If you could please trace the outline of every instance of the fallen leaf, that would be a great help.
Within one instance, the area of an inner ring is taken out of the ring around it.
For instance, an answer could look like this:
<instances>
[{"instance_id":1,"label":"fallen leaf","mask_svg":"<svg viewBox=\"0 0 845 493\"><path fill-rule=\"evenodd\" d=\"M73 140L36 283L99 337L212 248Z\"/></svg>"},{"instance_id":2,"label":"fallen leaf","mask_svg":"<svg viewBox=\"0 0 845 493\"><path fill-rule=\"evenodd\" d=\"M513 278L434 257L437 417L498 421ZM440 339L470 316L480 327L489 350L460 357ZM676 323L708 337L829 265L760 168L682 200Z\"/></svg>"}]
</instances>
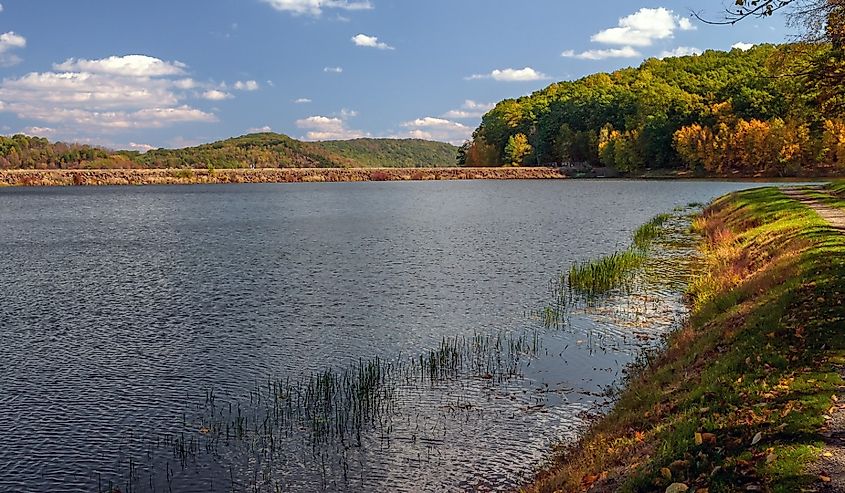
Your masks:
<instances>
[{"instance_id":1,"label":"fallen leaf","mask_svg":"<svg viewBox=\"0 0 845 493\"><path fill-rule=\"evenodd\" d=\"M689 488L686 484L680 483L672 483L665 491L665 493L683 493L688 492Z\"/></svg>"},{"instance_id":2,"label":"fallen leaf","mask_svg":"<svg viewBox=\"0 0 845 493\"><path fill-rule=\"evenodd\" d=\"M758 432L753 438L751 444L753 446L757 444L761 441L763 437L762 432Z\"/></svg>"},{"instance_id":3,"label":"fallen leaf","mask_svg":"<svg viewBox=\"0 0 845 493\"><path fill-rule=\"evenodd\" d=\"M829 483L832 481L831 477L824 475L820 475L819 478L823 483Z\"/></svg>"}]
</instances>

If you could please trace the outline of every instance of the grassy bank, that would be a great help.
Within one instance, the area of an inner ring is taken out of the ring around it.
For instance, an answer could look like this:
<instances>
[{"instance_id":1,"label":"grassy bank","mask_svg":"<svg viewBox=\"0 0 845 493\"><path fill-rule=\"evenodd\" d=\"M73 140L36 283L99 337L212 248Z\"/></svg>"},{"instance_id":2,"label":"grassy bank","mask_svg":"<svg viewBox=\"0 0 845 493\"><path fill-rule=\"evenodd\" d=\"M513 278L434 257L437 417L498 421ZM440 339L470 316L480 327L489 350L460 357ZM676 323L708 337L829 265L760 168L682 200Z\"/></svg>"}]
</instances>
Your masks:
<instances>
[{"instance_id":1,"label":"grassy bank","mask_svg":"<svg viewBox=\"0 0 845 493\"><path fill-rule=\"evenodd\" d=\"M0 170L0 186L64 186L194 184L328 182L386 181L492 179L500 180L515 179L558 179L566 177L556 168L379 168L375 169L307 168L227 169L120 169L98 170Z\"/></svg>"},{"instance_id":2,"label":"grassy bank","mask_svg":"<svg viewBox=\"0 0 845 493\"><path fill-rule=\"evenodd\" d=\"M694 225L701 233L706 269L690 289L691 319L685 327L670 336L661 351L643 357L631 373L612 413L595 424L579 443L560 452L555 464L525 491L707 491L798 491L819 482L819 474L809 473L808 465L821 454L821 431L842 380L840 374L845 363L845 235L829 227L816 213L774 189L759 189L726 196L710 206Z\"/></svg>"}]
</instances>

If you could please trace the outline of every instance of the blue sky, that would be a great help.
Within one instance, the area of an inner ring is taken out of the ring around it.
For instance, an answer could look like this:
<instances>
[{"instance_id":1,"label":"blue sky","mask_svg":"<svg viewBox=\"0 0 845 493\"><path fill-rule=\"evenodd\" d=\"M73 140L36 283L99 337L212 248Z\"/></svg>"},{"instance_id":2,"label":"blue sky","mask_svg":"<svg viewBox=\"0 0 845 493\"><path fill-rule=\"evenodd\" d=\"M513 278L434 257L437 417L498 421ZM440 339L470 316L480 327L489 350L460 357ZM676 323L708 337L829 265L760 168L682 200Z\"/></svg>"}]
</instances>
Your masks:
<instances>
[{"instance_id":1,"label":"blue sky","mask_svg":"<svg viewBox=\"0 0 845 493\"><path fill-rule=\"evenodd\" d=\"M717 18L723 6L722 0L640 2L636 1L510 0L183 0L132 2L99 0L0 0L0 134L26 133L61 140L101 144L116 148L181 147L264 129L312 140L364 137L418 137L459 143L467 137L493 103L543 88L551 82L638 64L648 57L693 53L707 49L729 49L738 43L783 42L791 33L781 18L751 20L733 27L708 26L689 19L691 5Z\"/></svg>"}]
</instances>

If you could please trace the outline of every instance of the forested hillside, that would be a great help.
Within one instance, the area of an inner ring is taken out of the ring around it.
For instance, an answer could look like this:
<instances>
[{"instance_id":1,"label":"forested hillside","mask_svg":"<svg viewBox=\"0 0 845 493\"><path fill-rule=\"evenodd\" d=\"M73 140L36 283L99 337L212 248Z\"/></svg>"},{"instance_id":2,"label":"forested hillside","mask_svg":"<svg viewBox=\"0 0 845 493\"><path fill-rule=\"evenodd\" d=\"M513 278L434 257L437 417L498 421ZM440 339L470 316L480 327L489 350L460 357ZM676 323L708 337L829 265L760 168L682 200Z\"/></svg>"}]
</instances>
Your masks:
<instances>
[{"instance_id":1,"label":"forested hillside","mask_svg":"<svg viewBox=\"0 0 845 493\"><path fill-rule=\"evenodd\" d=\"M841 105L836 95L827 93L821 78L810 77L831 50L829 45L794 44L778 46L764 45L747 50L709 51L697 56L648 60L638 67L592 75L577 81L556 83L529 96L501 102L484 117L472 140L459 149L459 161L469 166L510 164L531 165L542 163L586 162L594 166L608 166L624 173L650 168L687 169L714 174L743 174L788 175L826 171L845 166L845 121L841 117Z\"/></svg>"},{"instance_id":2,"label":"forested hillside","mask_svg":"<svg viewBox=\"0 0 845 493\"><path fill-rule=\"evenodd\" d=\"M262 133L244 136L184 149L159 149L144 153L110 150L78 144L52 143L46 139L21 135L0 138L0 169L36 168L41 169L96 168L277 168L432 167L453 166L457 149L450 144L420 140L372 139L326 142L303 142L280 134Z\"/></svg>"}]
</instances>

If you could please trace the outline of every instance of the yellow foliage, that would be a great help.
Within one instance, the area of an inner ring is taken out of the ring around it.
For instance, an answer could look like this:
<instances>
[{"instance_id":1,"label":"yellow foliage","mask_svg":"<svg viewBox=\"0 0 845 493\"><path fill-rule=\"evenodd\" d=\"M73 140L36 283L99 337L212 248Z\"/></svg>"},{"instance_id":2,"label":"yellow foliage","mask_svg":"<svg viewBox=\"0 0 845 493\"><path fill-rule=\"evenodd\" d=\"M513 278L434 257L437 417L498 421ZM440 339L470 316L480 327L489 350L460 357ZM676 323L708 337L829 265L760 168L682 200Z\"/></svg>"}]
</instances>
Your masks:
<instances>
[{"instance_id":1,"label":"yellow foliage","mask_svg":"<svg viewBox=\"0 0 845 493\"><path fill-rule=\"evenodd\" d=\"M685 163L693 167L702 165L707 172L722 173L734 171L749 174L784 174L792 168L803 164L810 149L811 140L808 127L785 122L776 118L768 121L736 119L732 122L722 121L712 129L695 124L682 128L675 133L674 140L676 150Z\"/></svg>"},{"instance_id":2,"label":"yellow foliage","mask_svg":"<svg viewBox=\"0 0 845 493\"><path fill-rule=\"evenodd\" d=\"M824 124L823 145L824 159L832 163L841 168L845 168L845 121L839 120L826 120Z\"/></svg>"}]
</instances>

